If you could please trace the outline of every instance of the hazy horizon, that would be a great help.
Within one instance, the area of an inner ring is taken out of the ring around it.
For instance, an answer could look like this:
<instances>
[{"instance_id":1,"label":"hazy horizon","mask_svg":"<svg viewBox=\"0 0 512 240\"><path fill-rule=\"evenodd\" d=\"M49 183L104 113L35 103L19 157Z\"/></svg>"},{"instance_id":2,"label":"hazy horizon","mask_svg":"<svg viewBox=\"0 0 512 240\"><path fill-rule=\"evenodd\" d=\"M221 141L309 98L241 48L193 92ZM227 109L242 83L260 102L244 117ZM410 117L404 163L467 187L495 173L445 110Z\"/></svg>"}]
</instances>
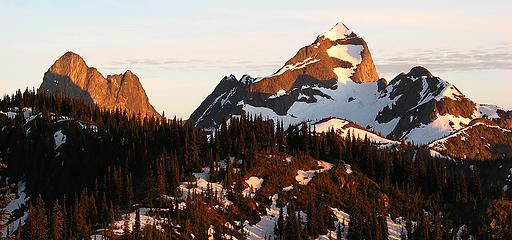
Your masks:
<instances>
[{"instance_id":1,"label":"hazy horizon","mask_svg":"<svg viewBox=\"0 0 512 240\"><path fill-rule=\"evenodd\" d=\"M225 75L233 74L238 77L246 73L254 77L270 75L277 70L302 47L314 41L316 36L326 31L340 21L367 41L380 76L390 80L401 72L407 72L412 66L421 65L427 67L432 73L454 84L467 96L478 103L495 104L507 109L512 109L512 98L508 95L512 85L512 31L511 3L496 1L466 1L462 9L460 4L435 1L424 3L412 3L405 1L392 1L384 3L372 3L372 7L367 6L369 2L347 3L329 1L313 5L305 1L243 3L232 1L221 1L216 3L151 1L142 5L134 1L90 1L83 3L30 1L20 2L1 1L2 11L0 25L6 34L0 37L0 64L4 67L1 81L0 94L11 94L17 89L39 87L45 71L66 51L72 51L81 55L90 67L97 67L103 75L121 73L130 68L139 77L153 106L160 112L165 111L166 115L187 118Z\"/></svg>"}]
</instances>

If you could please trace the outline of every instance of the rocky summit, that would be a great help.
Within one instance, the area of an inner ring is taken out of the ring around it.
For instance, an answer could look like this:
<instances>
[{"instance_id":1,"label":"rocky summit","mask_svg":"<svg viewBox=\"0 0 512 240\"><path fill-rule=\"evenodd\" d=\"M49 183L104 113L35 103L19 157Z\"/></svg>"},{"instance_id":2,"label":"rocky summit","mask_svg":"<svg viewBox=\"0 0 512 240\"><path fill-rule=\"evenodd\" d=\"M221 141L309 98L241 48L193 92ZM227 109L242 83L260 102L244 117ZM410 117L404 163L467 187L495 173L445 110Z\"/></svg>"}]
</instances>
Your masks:
<instances>
[{"instance_id":1,"label":"rocky summit","mask_svg":"<svg viewBox=\"0 0 512 240\"><path fill-rule=\"evenodd\" d=\"M102 108L112 110L119 109L125 111L130 114L140 114L143 116L160 116L159 114L150 103L145 91L140 82L139 78L129 70L126 71L122 74L109 75L105 78L95 67L88 67L84 59L77 54L72 52L67 52L56 61L48 70L44 75L43 81L38 91L50 94L55 94L69 97L79 99L91 105L96 105Z\"/></svg>"},{"instance_id":2,"label":"rocky summit","mask_svg":"<svg viewBox=\"0 0 512 240\"><path fill-rule=\"evenodd\" d=\"M302 48L278 70L273 74L260 78L255 78L245 75L238 81L233 75L223 78L212 94L192 114L190 119L196 126L209 128L217 126L225 115L238 115L244 113L253 114L259 111L252 108L267 109L279 116L290 116L298 121L284 121L291 123L301 122L304 118L294 117L293 111L296 105L309 106L315 103L321 102L325 99L334 99L328 92L339 92L341 88L346 89L355 84L364 83L377 87L383 85L380 81L368 47L364 39L360 37L350 30L343 23L338 23L328 31L319 35L313 43Z\"/></svg>"}]
</instances>

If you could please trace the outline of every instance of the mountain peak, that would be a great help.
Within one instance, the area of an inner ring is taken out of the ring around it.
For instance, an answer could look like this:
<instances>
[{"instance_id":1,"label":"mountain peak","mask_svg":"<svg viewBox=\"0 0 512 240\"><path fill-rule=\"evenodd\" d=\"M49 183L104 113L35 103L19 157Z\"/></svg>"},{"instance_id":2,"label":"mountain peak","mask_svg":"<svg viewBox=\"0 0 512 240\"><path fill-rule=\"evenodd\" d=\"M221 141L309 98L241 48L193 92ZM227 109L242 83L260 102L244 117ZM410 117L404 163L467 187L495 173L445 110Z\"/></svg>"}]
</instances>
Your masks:
<instances>
[{"instance_id":1,"label":"mountain peak","mask_svg":"<svg viewBox=\"0 0 512 240\"><path fill-rule=\"evenodd\" d=\"M82 57L80 55L76 53L71 51L67 51L66 53L61 56L61 58L77 57L80 58Z\"/></svg>"},{"instance_id":2,"label":"mountain peak","mask_svg":"<svg viewBox=\"0 0 512 240\"><path fill-rule=\"evenodd\" d=\"M77 65L77 64L86 66L86 63L84 59L78 54L71 51L68 51L59 58L56 61L54 65L58 63L62 64L73 65Z\"/></svg>"},{"instance_id":3,"label":"mountain peak","mask_svg":"<svg viewBox=\"0 0 512 240\"><path fill-rule=\"evenodd\" d=\"M329 40L334 41L342 39L344 39L353 33L352 32L352 31L347 28L342 22L338 22L337 24L328 31L319 36L322 37L324 37Z\"/></svg>"},{"instance_id":4,"label":"mountain peak","mask_svg":"<svg viewBox=\"0 0 512 240\"><path fill-rule=\"evenodd\" d=\"M408 76L421 77L425 76L427 77L431 77L433 76L431 72L425 68L421 66L414 66L407 74Z\"/></svg>"},{"instance_id":5,"label":"mountain peak","mask_svg":"<svg viewBox=\"0 0 512 240\"><path fill-rule=\"evenodd\" d=\"M248 115L261 115L260 110L275 116L266 115L271 119L285 119L284 125L295 124L304 121L318 120L330 116L345 117L341 115L333 115L333 113L350 112L346 109L360 105L354 104L376 95L377 86L381 90L385 88L385 80L378 82L379 78L368 47L363 38L353 33L342 23L338 23L322 35L318 35L312 44L302 47L279 69L271 75L260 78L243 77L240 81L224 77L214 90L191 115L189 120L196 126L208 128L216 128L225 116L240 115L244 113ZM351 104L347 108L339 107L340 103ZM352 90L358 91L361 97L355 96ZM315 111L318 105L323 110ZM361 89L358 85L364 85Z\"/></svg>"},{"instance_id":6,"label":"mountain peak","mask_svg":"<svg viewBox=\"0 0 512 240\"><path fill-rule=\"evenodd\" d=\"M87 71L88 67L84 59L79 55L73 52L68 51L56 60L54 64L47 71L62 76L72 76L72 79L76 79L80 73Z\"/></svg>"},{"instance_id":7,"label":"mountain peak","mask_svg":"<svg viewBox=\"0 0 512 240\"><path fill-rule=\"evenodd\" d=\"M127 69L123 75L126 76L136 76L132 71L128 69L128 71Z\"/></svg>"},{"instance_id":8,"label":"mountain peak","mask_svg":"<svg viewBox=\"0 0 512 240\"><path fill-rule=\"evenodd\" d=\"M44 75L43 82L38 91L50 94L55 94L79 99L91 105L96 105L102 108L109 109L120 109L125 110L131 114L139 114L153 116L159 116L158 112L151 105L138 77L129 70L125 70L124 74L110 75L105 78L98 70L93 67L88 67L83 58L74 52L68 51L57 60L55 62Z\"/></svg>"}]
</instances>

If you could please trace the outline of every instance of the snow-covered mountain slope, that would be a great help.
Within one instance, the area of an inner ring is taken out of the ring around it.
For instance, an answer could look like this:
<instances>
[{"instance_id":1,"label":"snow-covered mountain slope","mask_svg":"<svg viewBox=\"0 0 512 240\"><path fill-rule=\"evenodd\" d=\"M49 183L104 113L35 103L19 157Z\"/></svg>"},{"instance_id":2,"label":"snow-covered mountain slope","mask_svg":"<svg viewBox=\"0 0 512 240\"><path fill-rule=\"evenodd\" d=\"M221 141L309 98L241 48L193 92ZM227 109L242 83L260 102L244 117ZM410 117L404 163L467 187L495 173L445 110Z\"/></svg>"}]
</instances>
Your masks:
<instances>
[{"instance_id":1,"label":"snow-covered mountain slope","mask_svg":"<svg viewBox=\"0 0 512 240\"><path fill-rule=\"evenodd\" d=\"M362 140L367 139L372 142L383 147L388 147L395 146L401 144L400 142L387 139L369 131L360 126L349 121L337 118L332 118L328 119L324 119L312 125L317 133L323 133L331 131L335 132L344 138L351 137Z\"/></svg>"},{"instance_id":2,"label":"snow-covered mountain slope","mask_svg":"<svg viewBox=\"0 0 512 240\"><path fill-rule=\"evenodd\" d=\"M500 126L512 126L512 114L508 115L498 107L487 105L479 105L468 98L452 84L434 75L422 67L414 67L407 73L401 73L389 82L379 78L366 42L339 22L335 27L318 37L312 44L302 48L275 73L264 78L255 78L245 75L239 81L233 75L223 78L211 95L206 98L190 117L195 126L206 128L217 128L222 119L241 114L258 115L281 122L286 126L307 122L311 124L327 119L334 118L346 119L388 139L401 140L417 144L427 144L450 135L457 131L466 127L472 120L480 118L490 118L501 119Z\"/></svg>"},{"instance_id":3,"label":"snow-covered mountain slope","mask_svg":"<svg viewBox=\"0 0 512 240\"><path fill-rule=\"evenodd\" d=\"M206 98L196 111L190 116L190 120L198 127L214 127L218 125L224 116L237 115L244 112L251 113L251 107L260 108L280 116L293 115L294 110L312 104L333 99L331 95L338 92L343 95L344 89L349 91L358 83L371 82L367 88L372 88L371 92L376 92L378 76L368 46L364 40L349 30L343 24L339 23L329 31L318 36L312 44L302 48L275 73L263 78L255 78L245 75L239 81L233 76L224 77L211 95ZM292 120L286 121L290 123L301 122L303 118L296 121Z\"/></svg>"},{"instance_id":4,"label":"snow-covered mountain slope","mask_svg":"<svg viewBox=\"0 0 512 240\"><path fill-rule=\"evenodd\" d=\"M434 76L426 69L422 67L415 67L407 74L402 73L395 77L382 92L379 101L384 101L389 104L380 110L376 117L377 122L383 124L388 124L395 122L391 132L385 132L378 129L374 129L382 132L389 137L397 139L401 139L419 144L426 144L434 140L447 136L455 131L460 129L467 125L471 120L480 116L476 104L462 94L455 86L444 80Z\"/></svg>"},{"instance_id":5,"label":"snow-covered mountain slope","mask_svg":"<svg viewBox=\"0 0 512 240\"><path fill-rule=\"evenodd\" d=\"M471 122L469 126L464 128L449 136L438 140L428 145L431 149L444 155L452 156L461 159L479 159L486 160L512 157L512 130L504 128L489 120L483 119L479 119Z\"/></svg>"}]
</instances>

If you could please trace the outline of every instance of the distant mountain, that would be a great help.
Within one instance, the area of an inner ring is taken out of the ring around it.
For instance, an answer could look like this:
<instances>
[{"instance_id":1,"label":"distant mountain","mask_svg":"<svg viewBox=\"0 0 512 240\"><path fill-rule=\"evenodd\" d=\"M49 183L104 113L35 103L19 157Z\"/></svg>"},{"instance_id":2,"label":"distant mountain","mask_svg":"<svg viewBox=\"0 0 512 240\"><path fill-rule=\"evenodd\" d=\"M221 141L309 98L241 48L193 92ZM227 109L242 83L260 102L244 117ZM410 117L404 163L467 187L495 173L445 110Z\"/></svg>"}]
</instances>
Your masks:
<instances>
[{"instance_id":1,"label":"distant mountain","mask_svg":"<svg viewBox=\"0 0 512 240\"><path fill-rule=\"evenodd\" d=\"M452 84L434 75L424 67L418 66L413 68L407 73L401 73L388 83L385 79L380 79L373 62L368 46L364 40L339 22L331 30L318 36L312 44L302 48L275 73L264 78L254 78L246 74L239 80L232 75L223 78L214 90L191 115L189 120L199 127L210 129L217 128L223 119L242 114L259 115L281 122L286 126L307 122L311 124L331 118L337 118L351 121L388 139L400 140L417 144L428 144L468 127L472 120L494 117L503 123L503 128L510 128L510 118L502 118L508 113L497 107L477 104L467 97ZM485 159L503 156L501 150L495 154L485 155ZM460 156L449 152L447 156Z\"/></svg>"},{"instance_id":2,"label":"distant mountain","mask_svg":"<svg viewBox=\"0 0 512 240\"><path fill-rule=\"evenodd\" d=\"M250 114L268 111L266 115L284 119L286 124L299 123L307 118L311 120L322 118L314 117L298 116L294 111L298 105L305 106L311 106L320 104L326 100L334 100L332 93L341 91L357 84L369 82L372 87L386 86L379 78L366 42L354 33L346 28L342 23L338 23L329 31L317 37L312 44L302 48L275 73L263 78L255 79L245 74L239 82L233 75L223 78L212 94L205 99L198 109L191 115L190 119L196 126L208 128L218 126L223 116L240 114L244 112ZM316 110L312 115L318 115Z\"/></svg>"},{"instance_id":3,"label":"distant mountain","mask_svg":"<svg viewBox=\"0 0 512 240\"><path fill-rule=\"evenodd\" d=\"M43 81L38 91L66 96L79 99L92 105L95 104L103 108L112 110L117 109L125 110L131 114L138 114L152 116L160 116L151 104L140 82L138 77L129 70L122 74L109 75L105 78L96 68L88 67L86 63L78 54L71 52L67 52L56 61L48 70L44 75Z\"/></svg>"}]
</instances>

